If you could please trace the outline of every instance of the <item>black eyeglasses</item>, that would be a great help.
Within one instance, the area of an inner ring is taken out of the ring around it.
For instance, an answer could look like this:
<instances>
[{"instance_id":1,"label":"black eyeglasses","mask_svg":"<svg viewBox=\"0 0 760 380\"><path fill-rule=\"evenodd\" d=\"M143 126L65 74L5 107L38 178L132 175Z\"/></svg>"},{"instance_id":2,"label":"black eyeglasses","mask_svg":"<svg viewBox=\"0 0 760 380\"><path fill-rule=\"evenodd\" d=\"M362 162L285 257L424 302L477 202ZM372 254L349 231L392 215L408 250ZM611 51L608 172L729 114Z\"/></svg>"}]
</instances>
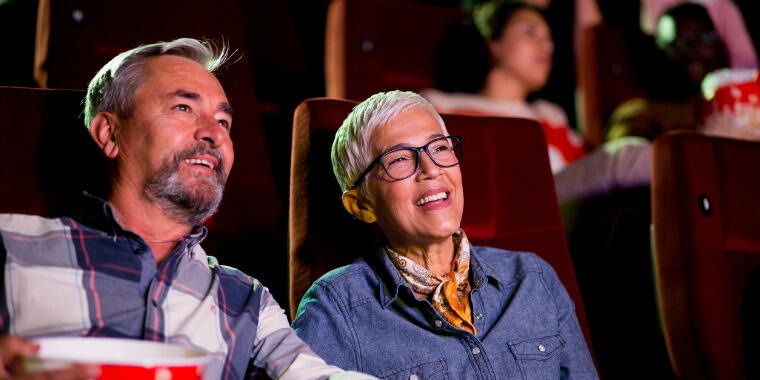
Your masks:
<instances>
[{"instance_id":1,"label":"black eyeglasses","mask_svg":"<svg viewBox=\"0 0 760 380\"><path fill-rule=\"evenodd\" d=\"M441 136L430 141L422 147L397 147L383 153L376 157L359 176L350 189L356 189L367 174L373 169L375 165L380 164L388 176L395 180L402 180L410 177L416 173L419 169L420 163L420 155L423 150L438 167L453 167L460 163L462 155L462 142L460 136Z\"/></svg>"}]
</instances>

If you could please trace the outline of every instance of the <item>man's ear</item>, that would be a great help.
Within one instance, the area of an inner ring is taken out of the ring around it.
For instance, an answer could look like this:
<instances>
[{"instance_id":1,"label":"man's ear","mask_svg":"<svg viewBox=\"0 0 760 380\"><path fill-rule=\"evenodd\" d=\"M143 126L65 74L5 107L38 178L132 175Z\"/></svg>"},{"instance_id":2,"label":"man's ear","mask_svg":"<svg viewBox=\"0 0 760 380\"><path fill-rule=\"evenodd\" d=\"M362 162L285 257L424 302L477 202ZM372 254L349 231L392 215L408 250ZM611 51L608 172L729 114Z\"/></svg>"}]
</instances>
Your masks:
<instances>
[{"instance_id":1,"label":"man's ear","mask_svg":"<svg viewBox=\"0 0 760 380\"><path fill-rule=\"evenodd\" d=\"M374 223L377 219L374 209L370 203L355 189L346 191L342 194L342 201L345 209L356 218L365 222L366 223Z\"/></svg>"},{"instance_id":2,"label":"man's ear","mask_svg":"<svg viewBox=\"0 0 760 380\"><path fill-rule=\"evenodd\" d=\"M99 147L108 158L115 158L119 152L118 145L116 141L116 116L108 112L98 112L91 122L89 130L92 138Z\"/></svg>"}]
</instances>

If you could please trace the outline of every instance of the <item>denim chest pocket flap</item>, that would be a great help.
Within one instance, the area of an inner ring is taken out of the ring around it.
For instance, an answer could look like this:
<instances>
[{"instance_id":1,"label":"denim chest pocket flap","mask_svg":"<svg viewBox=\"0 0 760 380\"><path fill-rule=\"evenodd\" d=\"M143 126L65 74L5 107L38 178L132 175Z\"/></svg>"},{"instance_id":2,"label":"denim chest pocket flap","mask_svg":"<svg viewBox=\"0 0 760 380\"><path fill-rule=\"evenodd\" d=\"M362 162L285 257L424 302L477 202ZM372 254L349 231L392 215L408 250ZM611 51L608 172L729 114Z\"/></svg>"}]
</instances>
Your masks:
<instances>
[{"instance_id":1,"label":"denim chest pocket flap","mask_svg":"<svg viewBox=\"0 0 760 380\"><path fill-rule=\"evenodd\" d=\"M565 342L559 334L547 336L508 343L509 348L517 360L523 360L527 359L532 360L547 360L560 352L565 345Z\"/></svg>"},{"instance_id":2,"label":"denim chest pocket flap","mask_svg":"<svg viewBox=\"0 0 760 380\"><path fill-rule=\"evenodd\" d=\"M439 359L417 364L410 367L390 371L377 376L381 379L416 380L443 380L447 378L446 373L447 367L445 361Z\"/></svg>"}]
</instances>

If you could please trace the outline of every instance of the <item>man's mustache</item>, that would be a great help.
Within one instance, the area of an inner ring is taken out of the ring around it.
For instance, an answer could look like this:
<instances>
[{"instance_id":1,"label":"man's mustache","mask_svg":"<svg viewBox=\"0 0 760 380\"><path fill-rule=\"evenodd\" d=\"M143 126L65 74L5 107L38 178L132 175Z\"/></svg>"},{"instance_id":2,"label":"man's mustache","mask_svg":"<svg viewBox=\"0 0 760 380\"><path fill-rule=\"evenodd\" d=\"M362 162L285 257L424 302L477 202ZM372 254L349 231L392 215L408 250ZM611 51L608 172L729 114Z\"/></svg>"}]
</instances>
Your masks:
<instances>
[{"instance_id":1,"label":"man's mustache","mask_svg":"<svg viewBox=\"0 0 760 380\"><path fill-rule=\"evenodd\" d=\"M223 185L226 181L226 165L221 153L217 148L211 148L206 144L202 143L198 143L183 150L175 154L174 157L175 167L179 168L179 163L194 156L201 155L208 155L213 157L218 161L213 170L217 173L217 176Z\"/></svg>"}]
</instances>

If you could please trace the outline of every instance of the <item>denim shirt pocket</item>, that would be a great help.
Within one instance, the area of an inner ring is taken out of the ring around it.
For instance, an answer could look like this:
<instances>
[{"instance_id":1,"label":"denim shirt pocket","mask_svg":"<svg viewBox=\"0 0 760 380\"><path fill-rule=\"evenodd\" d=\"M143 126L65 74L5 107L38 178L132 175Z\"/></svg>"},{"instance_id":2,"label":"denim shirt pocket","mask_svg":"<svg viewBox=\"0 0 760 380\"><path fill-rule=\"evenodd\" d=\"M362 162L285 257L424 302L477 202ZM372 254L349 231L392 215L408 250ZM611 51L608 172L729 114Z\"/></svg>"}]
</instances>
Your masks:
<instances>
[{"instance_id":1,"label":"denim shirt pocket","mask_svg":"<svg viewBox=\"0 0 760 380\"><path fill-rule=\"evenodd\" d=\"M445 361L441 359L437 359L422 363L415 364L410 367L396 369L379 375L378 378L383 379L406 380L443 380L447 379L446 373L447 369Z\"/></svg>"},{"instance_id":2,"label":"denim shirt pocket","mask_svg":"<svg viewBox=\"0 0 760 380\"><path fill-rule=\"evenodd\" d=\"M560 334L541 337L523 340L519 341L509 342L508 346L525 377L530 379L537 378L558 378L560 369L559 354L566 344Z\"/></svg>"}]
</instances>

